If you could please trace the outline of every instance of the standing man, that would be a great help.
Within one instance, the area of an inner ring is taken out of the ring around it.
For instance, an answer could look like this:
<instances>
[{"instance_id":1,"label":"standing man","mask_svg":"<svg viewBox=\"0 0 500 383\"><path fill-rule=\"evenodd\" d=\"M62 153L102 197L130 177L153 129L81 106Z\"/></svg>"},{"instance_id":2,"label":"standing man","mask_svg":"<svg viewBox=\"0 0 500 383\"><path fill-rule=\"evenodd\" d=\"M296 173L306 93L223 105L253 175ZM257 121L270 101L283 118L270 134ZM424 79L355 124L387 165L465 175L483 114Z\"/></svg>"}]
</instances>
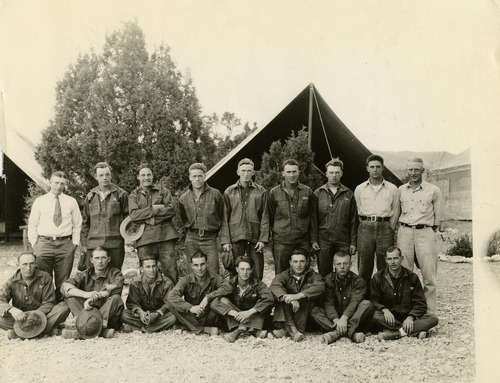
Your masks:
<instances>
[{"instance_id":1,"label":"standing man","mask_svg":"<svg viewBox=\"0 0 500 383\"><path fill-rule=\"evenodd\" d=\"M36 254L38 269L47 272L50 276L54 275L56 300L58 302L62 300L60 289L64 281L70 276L74 260L74 255L80 241L80 234L82 223L82 218L77 200L63 193L67 184L67 177L62 171L56 171L50 177L50 191L46 194L37 198L33 204L29 218L28 227L28 238Z\"/></svg>"},{"instance_id":2,"label":"standing man","mask_svg":"<svg viewBox=\"0 0 500 383\"><path fill-rule=\"evenodd\" d=\"M394 340L406 336L416 336L420 339L425 339L430 329L438 324L438 318L434 315L427 313L427 306L423 290L418 276L414 273L402 266L403 257L399 248L391 245L386 252L386 258L387 268L379 271L374 275L371 281L371 300L375 310L373 314L373 325L379 330L384 330L378 334L378 340Z\"/></svg>"},{"instance_id":3,"label":"standing man","mask_svg":"<svg viewBox=\"0 0 500 383\"><path fill-rule=\"evenodd\" d=\"M436 186L426 182L422 178L424 171L423 160L419 158L412 158L407 161L407 171L410 181L399 187L401 206L401 215L399 219L400 226L397 237L397 242L402 251L403 256L403 266L412 271L414 266L414 260L415 254L423 277L425 295L429 313L436 314L436 283L437 265L436 242L435 233L438 229L443 219L444 200L440 189Z\"/></svg>"},{"instance_id":4,"label":"standing man","mask_svg":"<svg viewBox=\"0 0 500 383\"><path fill-rule=\"evenodd\" d=\"M273 255L275 266L275 274L277 275L284 271L288 268L291 255L294 248L302 248L309 251L311 247L315 251L319 250L316 211L316 197L310 188L298 181L299 175L299 166L297 161L292 159L284 160L282 173L284 180L281 184L276 186L269 191L268 210L269 225L272 232L273 244Z\"/></svg>"},{"instance_id":5,"label":"standing man","mask_svg":"<svg viewBox=\"0 0 500 383\"><path fill-rule=\"evenodd\" d=\"M358 223L356 204L353 192L348 188L339 182L343 174L343 163L339 158L330 160L325 166L328 182L319 188L314 192L317 198L317 213L319 236L319 245L320 249L317 260L319 273L324 277L333 272L333 255L339 251L347 252L351 255L356 254L356 247Z\"/></svg>"},{"instance_id":6,"label":"standing man","mask_svg":"<svg viewBox=\"0 0 500 383\"><path fill-rule=\"evenodd\" d=\"M223 250L227 252L232 248L234 259L244 256L245 252L253 261L255 265L254 271L258 279L262 280L263 276L264 264L263 247L268 242L269 232L269 224L267 219L263 220L263 215L265 208L267 197L267 193L264 187L253 182L252 177L254 174L254 164L252 160L245 158L238 163L238 168L237 173L240 178L238 182L226 189L223 196L224 200L225 208L224 220L221 231L221 242L223 246Z\"/></svg>"},{"instance_id":7,"label":"standing man","mask_svg":"<svg viewBox=\"0 0 500 383\"><path fill-rule=\"evenodd\" d=\"M98 181L98 186L92 189L87 195L84 201L82 213L83 222L81 234L82 256L86 256L86 268L91 266L91 260L92 250L99 246L106 247L110 260L110 266L121 270L123 264L125 252L124 247L124 242L120 234L120 224L128 214L128 193L124 190L111 182L112 170L110 166L105 162L99 162L94 167L93 176Z\"/></svg>"},{"instance_id":8,"label":"standing man","mask_svg":"<svg viewBox=\"0 0 500 383\"><path fill-rule=\"evenodd\" d=\"M176 215L171 192L160 184L153 184L153 173L149 164L141 164L138 169L137 179L141 185L131 192L128 200L130 219L135 223L140 224L144 223L145 227L142 235L137 241L135 247L137 248L139 260L153 257L159 260L163 273L175 282L178 280L178 269L175 254L175 243L178 239L179 235L173 224L172 219Z\"/></svg>"},{"instance_id":9,"label":"standing man","mask_svg":"<svg viewBox=\"0 0 500 383\"><path fill-rule=\"evenodd\" d=\"M374 254L376 254L376 260L377 270L382 270L385 266L385 252L388 247L394 245L394 231L399 213L399 204L398 191L396 186L383 178L384 162L383 158L377 155L370 155L366 160L366 168L369 174L369 179L361 184L357 186L354 193L360 222L358 230L357 246L358 256L358 273L366 282L368 287L374 268Z\"/></svg>"},{"instance_id":10,"label":"standing man","mask_svg":"<svg viewBox=\"0 0 500 383\"><path fill-rule=\"evenodd\" d=\"M189 177L191 184L186 192L182 194L179 200L180 216L186 230L186 237L185 241L186 247L186 258L191 259L194 254L191 250L199 248L206 255L208 263L208 269L212 275L219 274L219 263L217 243L217 236L222 225L224 217L224 203L221 193L216 189L209 186L205 181L206 168L203 163L194 163L189 168ZM186 246L190 243L196 246Z\"/></svg>"}]
</instances>

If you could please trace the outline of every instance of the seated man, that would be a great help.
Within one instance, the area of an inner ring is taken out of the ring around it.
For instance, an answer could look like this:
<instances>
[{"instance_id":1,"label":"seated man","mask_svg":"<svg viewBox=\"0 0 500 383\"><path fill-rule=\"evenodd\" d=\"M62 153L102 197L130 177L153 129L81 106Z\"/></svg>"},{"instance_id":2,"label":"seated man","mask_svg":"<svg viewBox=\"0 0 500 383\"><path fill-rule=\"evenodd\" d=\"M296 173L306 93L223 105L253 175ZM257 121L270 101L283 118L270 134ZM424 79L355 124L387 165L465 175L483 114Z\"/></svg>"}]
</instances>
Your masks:
<instances>
[{"instance_id":1,"label":"seated man","mask_svg":"<svg viewBox=\"0 0 500 383\"><path fill-rule=\"evenodd\" d=\"M352 264L350 254L341 250L335 253L333 257L333 265L334 271L325 277L326 293L324 307L315 307L311 314L312 318L324 329L329 331L322 336L322 342L328 344L332 343L345 336L357 343L361 343L365 341L365 336L362 330L365 329L373 313L373 306L369 300L362 300L366 292L366 282L361 278L350 270Z\"/></svg>"},{"instance_id":2,"label":"seated man","mask_svg":"<svg viewBox=\"0 0 500 383\"><path fill-rule=\"evenodd\" d=\"M309 268L309 261L308 252L303 249L293 250L289 263L290 269L279 273L273 280L270 288L276 300L276 303L273 321L277 329L273 331L273 335L277 338L281 338L289 335L296 342L303 340L308 317L316 303L316 298L325 293L325 284L322 276Z\"/></svg>"},{"instance_id":3,"label":"seated man","mask_svg":"<svg viewBox=\"0 0 500 383\"><path fill-rule=\"evenodd\" d=\"M99 336L107 338L111 338L116 330L122 326L120 321L123 304L121 297L124 281L121 271L115 268L109 266L110 259L106 251L107 250L99 246L93 249L91 261L92 266L68 279L62 285L61 290L72 313L76 317L82 309L98 308L102 316L102 330ZM78 333L74 330L65 329L62 334L64 338L79 338Z\"/></svg>"},{"instance_id":4,"label":"seated man","mask_svg":"<svg viewBox=\"0 0 500 383\"><path fill-rule=\"evenodd\" d=\"M370 286L371 292L371 300L375 308L373 316L373 325L379 330L385 330L377 335L379 340L391 340L400 338L404 336L416 336L420 339L426 339L427 331L438 324L438 319L435 315L427 314L427 305L422 286L417 275L402 266L403 257L400 248L391 245L386 252L385 259L387 267L375 274L372 278Z\"/></svg>"},{"instance_id":5,"label":"seated man","mask_svg":"<svg viewBox=\"0 0 500 383\"><path fill-rule=\"evenodd\" d=\"M7 331L7 336L9 340L19 338L13 329L15 321L24 321L26 317L25 311L38 310L44 313L47 319L47 323L43 335L53 335L58 334L57 328L58 324L63 323L69 314L69 309L63 301L55 306L56 300L54 287L51 276L47 273L38 269L35 255L31 253L22 253L18 258L18 262L19 268L12 277L7 280L0 292L0 328Z\"/></svg>"},{"instance_id":6,"label":"seated man","mask_svg":"<svg viewBox=\"0 0 500 383\"><path fill-rule=\"evenodd\" d=\"M170 279L159 272L157 262L154 256L147 255L139 261L140 265L141 276L134 278L130 285L126 305L127 309L123 310L122 315L123 329L126 333L138 330L143 332L150 333L168 329L174 325L176 321L175 316L167 309L167 295L174 285Z\"/></svg>"},{"instance_id":7,"label":"seated man","mask_svg":"<svg viewBox=\"0 0 500 383\"><path fill-rule=\"evenodd\" d=\"M229 281L232 291L227 297L217 298L213 300L210 306L212 310L226 319L227 326L230 332L224 336L227 341L233 343L243 332L249 332L254 334L259 338L265 338L268 332L263 329L265 316L269 314L274 304L274 297L266 284L253 276L254 266L254 260L248 256L242 256L237 258L235 264L237 275Z\"/></svg>"},{"instance_id":8,"label":"seated man","mask_svg":"<svg viewBox=\"0 0 500 383\"><path fill-rule=\"evenodd\" d=\"M181 278L175 287L169 292L168 299L168 307L181 324L185 325L188 329L196 334L205 333L211 335L219 335L220 316L210 309L209 304L213 299L231 294L232 290L230 284L217 274L211 275L208 270L207 255L201 252L198 246L193 243L186 245L193 247L188 250L192 253L191 261L191 265L193 272Z\"/></svg>"}]
</instances>

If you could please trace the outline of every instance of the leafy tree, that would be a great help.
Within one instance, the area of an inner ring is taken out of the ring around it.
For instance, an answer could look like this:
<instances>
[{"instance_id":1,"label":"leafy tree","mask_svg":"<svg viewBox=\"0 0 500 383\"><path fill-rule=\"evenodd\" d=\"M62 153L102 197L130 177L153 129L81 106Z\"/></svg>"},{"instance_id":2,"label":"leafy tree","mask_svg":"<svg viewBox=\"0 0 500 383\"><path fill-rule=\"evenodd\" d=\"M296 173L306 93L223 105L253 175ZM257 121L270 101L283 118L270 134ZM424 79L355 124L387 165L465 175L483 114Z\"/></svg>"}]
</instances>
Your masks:
<instances>
[{"instance_id":1,"label":"leafy tree","mask_svg":"<svg viewBox=\"0 0 500 383\"><path fill-rule=\"evenodd\" d=\"M257 173L256 178L256 182L268 189L274 187L283 179L282 174L282 163L287 159L294 159L298 161L300 173L299 176L299 182L307 185L314 190L323 184L323 178L322 173L314 166L314 158L315 154L308 146L308 134L305 128L296 134L292 132L291 136L285 140L283 144L279 141L272 142L268 153L263 153L261 168Z\"/></svg>"},{"instance_id":2,"label":"leafy tree","mask_svg":"<svg viewBox=\"0 0 500 383\"><path fill-rule=\"evenodd\" d=\"M92 52L79 56L76 63L71 65L61 81L57 82L55 116L42 134L42 141L37 149L36 158L41 165L47 178L54 170L64 170L70 179L72 192L81 197L96 183L90 172L96 162L107 161L113 167L114 181L129 191L137 185L136 168L141 162L149 162L158 180L163 176L173 191L179 190L187 184L187 169L192 162L203 161L209 166L213 164L216 147L201 117L201 109L189 73L185 75L178 71L170 55L168 46L158 46L151 55L147 53L144 34L136 22L126 22L122 30L111 33L106 38L102 54Z\"/></svg>"}]
</instances>

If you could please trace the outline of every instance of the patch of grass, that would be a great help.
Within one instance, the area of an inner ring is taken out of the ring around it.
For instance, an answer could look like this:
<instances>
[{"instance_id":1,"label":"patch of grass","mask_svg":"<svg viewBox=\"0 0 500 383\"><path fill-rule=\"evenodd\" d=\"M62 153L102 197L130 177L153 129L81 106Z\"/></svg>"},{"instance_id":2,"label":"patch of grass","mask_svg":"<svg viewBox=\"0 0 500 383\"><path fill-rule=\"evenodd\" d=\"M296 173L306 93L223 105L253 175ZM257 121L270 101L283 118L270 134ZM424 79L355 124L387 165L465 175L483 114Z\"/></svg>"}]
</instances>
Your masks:
<instances>
[{"instance_id":1,"label":"patch of grass","mask_svg":"<svg viewBox=\"0 0 500 383\"><path fill-rule=\"evenodd\" d=\"M450 239L451 245L446 251L447 254L453 256L462 256L468 258L473 257L472 239L472 235L467 233L466 234L462 234L452 239Z\"/></svg>"}]
</instances>

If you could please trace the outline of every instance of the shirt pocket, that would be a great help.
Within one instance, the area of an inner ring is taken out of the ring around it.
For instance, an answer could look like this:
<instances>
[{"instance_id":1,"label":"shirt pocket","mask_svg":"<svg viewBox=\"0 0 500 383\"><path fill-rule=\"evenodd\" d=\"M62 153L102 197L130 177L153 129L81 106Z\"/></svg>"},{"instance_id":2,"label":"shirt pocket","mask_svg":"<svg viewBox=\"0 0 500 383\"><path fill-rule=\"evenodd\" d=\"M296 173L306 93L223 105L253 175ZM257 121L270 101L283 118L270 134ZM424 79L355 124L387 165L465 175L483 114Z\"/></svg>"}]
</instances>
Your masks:
<instances>
[{"instance_id":1,"label":"shirt pocket","mask_svg":"<svg viewBox=\"0 0 500 383\"><path fill-rule=\"evenodd\" d=\"M421 213L425 213L429 211L431 207L432 203L432 195L430 195L423 197L419 202L418 207L419 205L419 210Z\"/></svg>"}]
</instances>

